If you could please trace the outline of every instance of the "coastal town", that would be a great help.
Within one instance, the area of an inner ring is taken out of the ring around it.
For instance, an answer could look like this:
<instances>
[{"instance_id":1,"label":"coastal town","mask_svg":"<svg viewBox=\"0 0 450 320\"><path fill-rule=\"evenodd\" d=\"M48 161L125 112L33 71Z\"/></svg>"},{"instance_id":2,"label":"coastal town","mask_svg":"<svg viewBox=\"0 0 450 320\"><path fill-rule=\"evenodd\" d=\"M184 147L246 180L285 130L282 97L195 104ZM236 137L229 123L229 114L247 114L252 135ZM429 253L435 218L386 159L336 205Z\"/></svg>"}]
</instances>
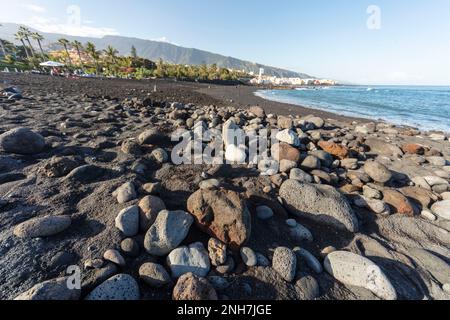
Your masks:
<instances>
[{"instance_id":1,"label":"coastal town","mask_svg":"<svg viewBox=\"0 0 450 320\"><path fill-rule=\"evenodd\" d=\"M264 69L261 68L258 75L256 76L252 73L249 74L254 77L250 80L250 84L255 85L283 86L290 86L294 87L307 86L334 86L338 84L337 81L329 79L308 78L292 77L281 77L266 75L264 73Z\"/></svg>"},{"instance_id":2,"label":"coastal town","mask_svg":"<svg viewBox=\"0 0 450 320\"><path fill-rule=\"evenodd\" d=\"M338 85L336 81L328 79L313 79L291 78L283 78L272 76L265 76L261 77L256 77L250 80L250 84L255 85L259 85L282 86L290 86L294 87L307 86L333 86Z\"/></svg>"}]
</instances>

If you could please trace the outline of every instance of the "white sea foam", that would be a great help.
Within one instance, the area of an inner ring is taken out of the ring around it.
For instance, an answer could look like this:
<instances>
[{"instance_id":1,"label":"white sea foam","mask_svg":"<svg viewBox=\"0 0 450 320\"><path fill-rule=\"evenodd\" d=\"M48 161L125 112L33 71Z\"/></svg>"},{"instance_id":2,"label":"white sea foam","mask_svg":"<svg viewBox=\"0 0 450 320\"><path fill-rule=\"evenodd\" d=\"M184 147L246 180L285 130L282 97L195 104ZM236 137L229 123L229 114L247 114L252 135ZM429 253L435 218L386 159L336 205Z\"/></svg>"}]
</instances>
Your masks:
<instances>
[{"instance_id":1,"label":"white sea foam","mask_svg":"<svg viewBox=\"0 0 450 320\"><path fill-rule=\"evenodd\" d=\"M417 127L423 130L441 130L450 133L450 87L408 87L386 86L375 87L353 86L328 87L324 90L314 90L306 88L299 88L295 90L258 90L255 95L269 100L303 106L335 113L346 116L360 117L375 120L379 119L396 124Z\"/></svg>"}]
</instances>

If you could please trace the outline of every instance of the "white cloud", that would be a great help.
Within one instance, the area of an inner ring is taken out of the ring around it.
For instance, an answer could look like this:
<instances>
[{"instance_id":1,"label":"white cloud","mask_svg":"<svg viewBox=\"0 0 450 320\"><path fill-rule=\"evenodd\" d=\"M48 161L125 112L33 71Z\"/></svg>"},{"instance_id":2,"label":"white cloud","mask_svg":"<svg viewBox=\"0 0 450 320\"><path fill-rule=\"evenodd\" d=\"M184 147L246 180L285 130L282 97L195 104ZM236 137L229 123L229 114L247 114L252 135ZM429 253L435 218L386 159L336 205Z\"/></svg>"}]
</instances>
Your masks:
<instances>
[{"instance_id":1,"label":"white cloud","mask_svg":"<svg viewBox=\"0 0 450 320\"><path fill-rule=\"evenodd\" d=\"M152 41L162 42L175 45L179 45L175 43L168 40L169 39L165 36L162 37L154 39L149 39Z\"/></svg>"},{"instance_id":2,"label":"white cloud","mask_svg":"<svg viewBox=\"0 0 450 320\"><path fill-rule=\"evenodd\" d=\"M113 28L101 27L96 27L84 24L85 23L75 24L67 23L63 23L57 18L48 18L40 16L33 16L28 20L22 23L36 29L42 32L51 33L55 33L68 35L75 36L92 37L96 37L100 38L106 35L119 35L119 32Z\"/></svg>"},{"instance_id":3,"label":"white cloud","mask_svg":"<svg viewBox=\"0 0 450 320\"><path fill-rule=\"evenodd\" d=\"M87 17L83 17L80 15L78 19L71 19L77 12L71 12L61 11L61 14L55 15L51 15L48 10L44 7L32 4L32 0L24 1L25 3L13 2L9 5L8 10L0 10L0 21L7 23L15 23L33 28L42 32L55 33L75 36L94 37L100 38L106 35L120 35L116 29L98 25ZM0 0L0 7L3 7L4 0Z\"/></svg>"},{"instance_id":4,"label":"white cloud","mask_svg":"<svg viewBox=\"0 0 450 320\"><path fill-rule=\"evenodd\" d=\"M37 5L31 4L23 4L22 7L29 11L37 13L43 13L47 11L46 8Z\"/></svg>"},{"instance_id":5,"label":"white cloud","mask_svg":"<svg viewBox=\"0 0 450 320\"><path fill-rule=\"evenodd\" d=\"M165 42L169 42L167 38L167 37L164 36L156 39L154 39L154 41Z\"/></svg>"},{"instance_id":6,"label":"white cloud","mask_svg":"<svg viewBox=\"0 0 450 320\"><path fill-rule=\"evenodd\" d=\"M52 33L57 33L69 35L73 36L94 37L102 37L106 35L120 35L116 30L112 28L98 27L94 27L83 25L56 24L46 24L44 25L36 25L32 26L43 32Z\"/></svg>"}]
</instances>

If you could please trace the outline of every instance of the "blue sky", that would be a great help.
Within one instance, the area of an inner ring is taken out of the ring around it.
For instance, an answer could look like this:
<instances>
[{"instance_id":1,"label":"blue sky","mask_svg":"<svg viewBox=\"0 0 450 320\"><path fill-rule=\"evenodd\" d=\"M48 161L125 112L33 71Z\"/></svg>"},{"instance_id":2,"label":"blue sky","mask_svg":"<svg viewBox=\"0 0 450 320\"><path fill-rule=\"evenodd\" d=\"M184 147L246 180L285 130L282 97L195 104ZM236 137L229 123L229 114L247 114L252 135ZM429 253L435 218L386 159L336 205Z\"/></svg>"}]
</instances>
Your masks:
<instances>
[{"instance_id":1,"label":"blue sky","mask_svg":"<svg viewBox=\"0 0 450 320\"><path fill-rule=\"evenodd\" d=\"M166 41L188 47L193 47L239 58L308 73L321 77L325 77L357 83L380 84L413 84L450 85L450 1L446 0L356 0L278 0L131 0L127 2L119 0L40 0L18 1L0 0L0 22L25 23L43 31L96 36L111 34ZM366 22L374 16L366 11L373 4L380 9L380 29L369 29ZM80 7L80 25L67 24L71 4Z\"/></svg>"}]
</instances>

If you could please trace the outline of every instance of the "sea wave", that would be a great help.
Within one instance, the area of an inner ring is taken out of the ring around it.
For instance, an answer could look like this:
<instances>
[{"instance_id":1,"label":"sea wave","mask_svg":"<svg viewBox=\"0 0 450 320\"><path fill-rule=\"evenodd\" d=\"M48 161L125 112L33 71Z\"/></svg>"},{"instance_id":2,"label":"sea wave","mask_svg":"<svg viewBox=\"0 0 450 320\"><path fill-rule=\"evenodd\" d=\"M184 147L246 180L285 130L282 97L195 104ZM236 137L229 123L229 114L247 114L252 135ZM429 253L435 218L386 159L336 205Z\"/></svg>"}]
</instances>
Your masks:
<instances>
[{"instance_id":1,"label":"sea wave","mask_svg":"<svg viewBox=\"0 0 450 320\"><path fill-rule=\"evenodd\" d=\"M437 130L450 132L450 87L425 87L369 86L342 86L338 87L327 87L327 90L313 90L306 88L300 88L293 90L256 90L255 95L265 99L283 103L298 105L347 116L364 118L374 120L383 120L394 124L412 126L424 130Z\"/></svg>"}]
</instances>

